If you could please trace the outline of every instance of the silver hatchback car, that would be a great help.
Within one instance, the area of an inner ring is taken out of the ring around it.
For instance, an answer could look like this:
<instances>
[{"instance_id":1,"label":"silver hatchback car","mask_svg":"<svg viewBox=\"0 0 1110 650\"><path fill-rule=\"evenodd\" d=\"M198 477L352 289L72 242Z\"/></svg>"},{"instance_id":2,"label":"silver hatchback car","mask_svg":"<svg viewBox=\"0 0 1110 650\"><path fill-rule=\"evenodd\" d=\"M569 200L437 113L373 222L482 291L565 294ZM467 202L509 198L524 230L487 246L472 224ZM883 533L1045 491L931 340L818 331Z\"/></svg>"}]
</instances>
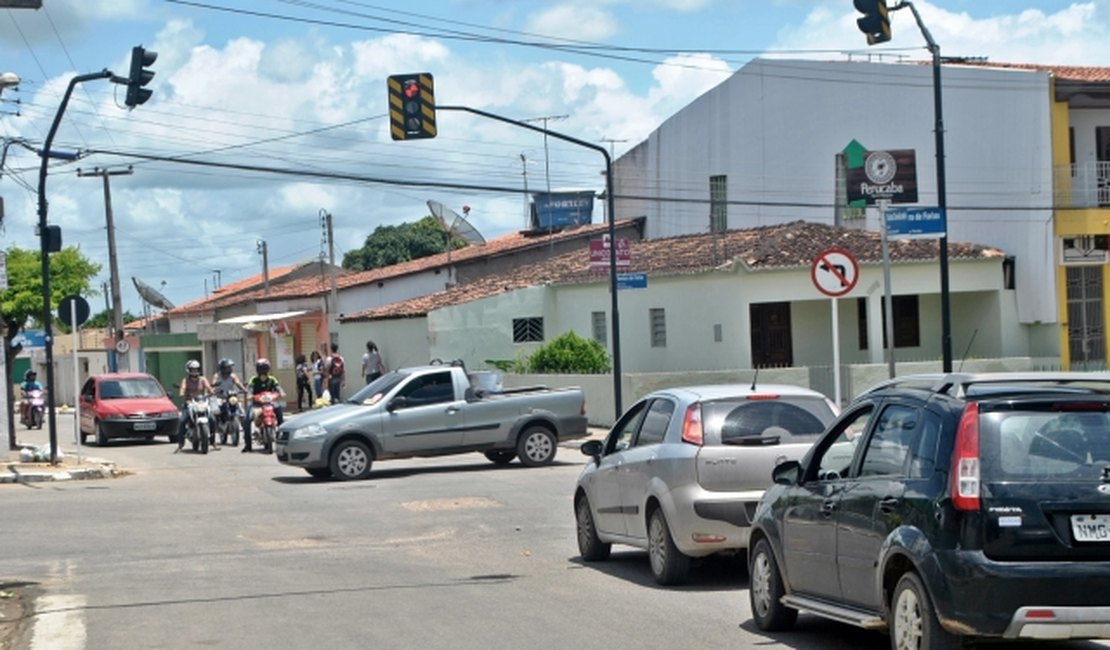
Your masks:
<instances>
[{"instance_id":1,"label":"silver hatchback car","mask_svg":"<svg viewBox=\"0 0 1110 650\"><path fill-rule=\"evenodd\" d=\"M737 554L746 550L752 515L765 489L772 484L771 469L785 460L800 459L837 414L836 406L819 392L794 386L730 384L670 388L652 392L631 406L614 425L604 441L595 440L582 444L582 452L592 457L578 479L574 499L579 551L586 562L607 559L613 542L647 549L655 581L666 586L685 582L691 559L719 553Z\"/></svg>"}]
</instances>

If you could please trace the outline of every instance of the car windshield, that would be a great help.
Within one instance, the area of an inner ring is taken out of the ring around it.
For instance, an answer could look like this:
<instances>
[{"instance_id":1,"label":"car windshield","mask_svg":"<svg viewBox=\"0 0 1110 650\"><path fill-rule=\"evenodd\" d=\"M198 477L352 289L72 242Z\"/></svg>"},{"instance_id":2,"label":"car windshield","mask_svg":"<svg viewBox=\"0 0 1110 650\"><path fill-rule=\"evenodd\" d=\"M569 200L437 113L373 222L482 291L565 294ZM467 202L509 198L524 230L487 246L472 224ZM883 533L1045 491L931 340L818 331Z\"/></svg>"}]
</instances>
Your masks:
<instances>
[{"instance_id":1,"label":"car windshield","mask_svg":"<svg viewBox=\"0 0 1110 650\"><path fill-rule=\"evenodd\" d=\"M836 417L823 397L793 396L781 396L773 399L752 399L740 398L707 402L703 404L703 423L707 436L718 436L722 444L736 444L747 438L769 436L779 436L785 443L795 438L812 441L824 431L825 426Z\"/></svg>"},{"instance_id":2,"label":"car windshield","mask_svg":"<svg viewBox=\"0 0 1110 650\"><path fill-rule=\"evenodd\" d=\"M1097 478L1110 461L1110 415L1103 411L1074 411L1047 408L1032 410L999 411L986 414L981 418L984 472L989 476L999 479Z\"/></svg>"},{"instance_id":3,"label":"car windshield","mask_svg":"<svg viewBox=\"0 0 1110 650\"><path fill-rule=\"evenodd\" d=\"M135 398L155 398L164 396L164 392L158 382L152 378L127 378L123 379L102 381L100 385L100 398L105 400L112 399Z\"/></svg>"},{"instance_id":4,"label":"car windshield","mask_svg":"<svg viewBox=\"0 0 1110 650\"><path fill-rule=\"evenodd\" d=\"M383 396L391 391L412 373L404 371L393 371L386 373L355 393L344 402L365 405L371 405L377 403Z\"/></svg>"}]
</instances>

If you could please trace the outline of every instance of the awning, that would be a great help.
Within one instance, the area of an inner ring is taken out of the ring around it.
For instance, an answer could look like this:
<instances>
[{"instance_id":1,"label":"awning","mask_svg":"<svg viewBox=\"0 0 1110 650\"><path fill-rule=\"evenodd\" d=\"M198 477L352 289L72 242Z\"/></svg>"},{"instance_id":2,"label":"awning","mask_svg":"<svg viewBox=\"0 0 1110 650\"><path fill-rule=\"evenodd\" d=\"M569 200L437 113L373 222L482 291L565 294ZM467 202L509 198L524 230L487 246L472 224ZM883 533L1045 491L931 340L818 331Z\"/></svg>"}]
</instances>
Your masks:
<instances>
[{"instance_id":1,"label":"awning","mask_svg":"<svg viewBox=\"0 0 1110 650\"><path fill-rule=\"evenodd\" d=\"M295 311L265 314L256 314L246 315L224 319L217 322L223 324L245 324L272 321L287 319L302 315L308 313L307 309Z\"/></svg>"}]
</instances>

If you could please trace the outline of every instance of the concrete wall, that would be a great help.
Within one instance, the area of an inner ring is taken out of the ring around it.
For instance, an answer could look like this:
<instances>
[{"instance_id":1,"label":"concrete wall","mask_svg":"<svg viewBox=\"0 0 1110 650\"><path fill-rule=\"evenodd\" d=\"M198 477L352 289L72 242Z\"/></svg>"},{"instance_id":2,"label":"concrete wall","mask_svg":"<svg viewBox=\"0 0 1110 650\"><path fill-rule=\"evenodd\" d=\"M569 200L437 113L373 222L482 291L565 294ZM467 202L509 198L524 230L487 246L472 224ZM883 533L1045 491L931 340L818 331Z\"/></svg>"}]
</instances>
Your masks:
<instances>
[{"instance_id":1,"label":"concrete wall","mask_svg":"<svg viewBox=\"0 0 1110 650\"><path fill-rule=\"evenodd\" d=\"M378 347L387 369L426 364L434 357L429 348L427 319L423 318L344 323L339 330L339 341L340 351L355 375L360 371L360 360L368 340L374 341Z\"/></svg>"}]
</instances>

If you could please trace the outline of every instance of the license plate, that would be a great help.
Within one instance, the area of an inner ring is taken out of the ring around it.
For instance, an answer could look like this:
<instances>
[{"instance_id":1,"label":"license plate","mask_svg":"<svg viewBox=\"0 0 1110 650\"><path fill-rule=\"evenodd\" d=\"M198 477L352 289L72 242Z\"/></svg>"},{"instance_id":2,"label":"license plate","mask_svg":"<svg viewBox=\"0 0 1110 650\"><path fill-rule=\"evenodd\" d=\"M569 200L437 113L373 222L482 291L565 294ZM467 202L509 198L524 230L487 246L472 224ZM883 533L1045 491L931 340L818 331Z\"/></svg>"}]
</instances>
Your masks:
<instances>
[{"instance_id":1,"label":"license plate","mask_svg":"<svg viewBox=\"0 0 1110 650\"><path fill-rule=\"evenodd\" d=\"M157 422L138 422L134 424L134 430L139 431L151 431L155 430L157 426Z\"/></svg>"},{"instance_id":2,"label":"license plate","mask_svg":"<svg viewBox=\"0 0 1110 650\"><path fill-rule=\"evenodd\" d=\"M1075 541L1086 542L1110 542L1110 515L1071 515L1071 526Z\"/></svg>"}]
</instances>

